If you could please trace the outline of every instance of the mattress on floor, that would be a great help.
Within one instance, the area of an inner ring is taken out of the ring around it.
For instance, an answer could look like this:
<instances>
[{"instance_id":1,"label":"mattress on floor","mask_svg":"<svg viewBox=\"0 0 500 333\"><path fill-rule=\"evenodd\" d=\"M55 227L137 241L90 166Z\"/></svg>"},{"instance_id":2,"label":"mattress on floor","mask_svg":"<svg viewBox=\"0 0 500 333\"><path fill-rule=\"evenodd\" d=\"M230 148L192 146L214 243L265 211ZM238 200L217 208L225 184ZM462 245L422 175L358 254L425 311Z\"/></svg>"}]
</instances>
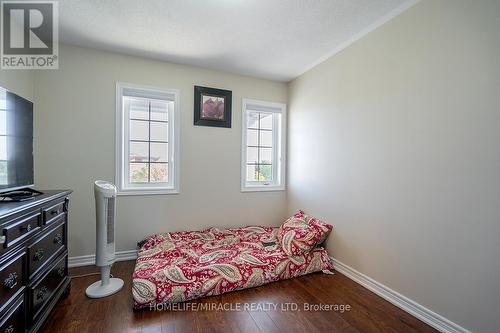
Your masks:
<instances>
[{"instance_id":1,"label":"mattress on floor","mask_svg":"<svg viewBox=\"0 0 500 333\"><path fill-rule=\"evenodd\" d=\"M134 305L136 309L148 307L161 303L174 303L259 286L267 283L333 268L325 249L318 247L303 255L293 257L286 255L279 245L277 238L278 228L271 227L249 226L249 227L221 230L214 228L198 231L165 233L151 236L146 239L138 253L137 263L133 274L132 287Z\"/></svg>"}]
</instances>

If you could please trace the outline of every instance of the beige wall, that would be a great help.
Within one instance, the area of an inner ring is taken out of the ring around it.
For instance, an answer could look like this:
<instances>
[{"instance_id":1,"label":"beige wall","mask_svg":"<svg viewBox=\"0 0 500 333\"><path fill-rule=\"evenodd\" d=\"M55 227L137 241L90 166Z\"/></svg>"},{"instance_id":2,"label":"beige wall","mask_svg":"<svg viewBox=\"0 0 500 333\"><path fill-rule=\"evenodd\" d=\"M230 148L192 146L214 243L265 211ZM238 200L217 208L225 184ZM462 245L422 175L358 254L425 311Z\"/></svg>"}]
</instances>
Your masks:
<instances>
[{"instance_id":1,"label":"beige wall","mask_svg":"<svg viewBox=\"0 0 500 333\"><path fill-rule=\"evenodd\" d=\"M289 91L289 211L302 207L334 224L334 233L327 248L335 258L474 332L498 332L500 321L500 36L500 1L428 0L420 3L292 82Z\"/></svg>"},{"instance_id":2,"label":"beige wall","mask_svg":"<svg viewBox=\"0 0 500 333\"><path fill-rule=\"evenodd\" d=\"M38 188L73 188L70 227L70 256L94 253L95 229L92 181L96 179L114 180L114 151L115 80L181 90L181 195L120 197L118 203L117 250L130 250L145 235L157 232L201 228L212 225L229 226L252 224L277 225L292 209L303 208L331 222L336 227L327 247L333 256L352 267L457 323L477 332L494 332L500 325L499 257L500 253L500 84L499 1L425 0L289 84L289 177L288 206L284 192L240 193L240 166L241 98L246 97L281 102L287 101L287 88L285 84L192 67L172 64L64 45L60 49L60 69L53 71L0 71L0 85L35 101L35 144L36 182ZM192 126L193 88L195 84L233 90L233 128L225 129Z\"/></svg>"},{"instance_id":3,"label":"beige wall","mask_svg":"<svg viewBox=\"0 0 500 333\"><path fill-rule=\"evenodd\" d=\"M34 95L34 71L30 70L4 70L0 69L0 86L9 90L28 100L33 101Z\"/></svg>"},{"instance_id":4,"label":"beige wall","mask_svg":"<svg viewBox=\"0 0 500 333\"><path fill-rule=\"evenodd\" d=\"M286 213L285 192L240 193L241 99L246 97L281 102L287 101L287 88L286 84L186 66L166 63L71 46L62 45L60 49L60 70L37 71L35 78L36 91L35 120L36 171L35 179L38 188L70 188L74 190L70 210L70 256L93 254L95 247L95 218L93 191L93 180L100 179L114 181L115 159L115 80L160 87L179 89L181 94L181 178L179 195L167 195L119 197L116 231L117 251L135 249L136 243L148 234L177 230L197 229L209 226L240 226L250 224L278 225ZM233 120L231 129L193 126L193 85L199 85L233 90Z\"/></svg>"}]
</instances>

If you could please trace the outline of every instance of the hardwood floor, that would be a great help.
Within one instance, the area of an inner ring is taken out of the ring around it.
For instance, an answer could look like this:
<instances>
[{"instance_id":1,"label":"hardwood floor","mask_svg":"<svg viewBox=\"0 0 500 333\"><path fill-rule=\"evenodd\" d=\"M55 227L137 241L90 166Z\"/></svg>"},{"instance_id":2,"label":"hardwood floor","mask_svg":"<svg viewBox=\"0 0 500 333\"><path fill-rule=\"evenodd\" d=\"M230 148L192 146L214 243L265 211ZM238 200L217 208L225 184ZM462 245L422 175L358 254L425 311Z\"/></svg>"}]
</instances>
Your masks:
<instances>
[{"instance_id":1,"label":"hardwood floor","mask_svg":"<svg viewBox=\"0 0 500 333\"><path fill-rule=\"evenodd\" d=\"M99 279L98 275L73 279L71 292L67 298L60 301L48 319L41 332L221 332L250 332L254 333L287 332L438 332L429 326L408 314L337 272L333 275L318 273L298 278L278 282L255 288L202 299L190 303L216 306L225 302L234 309L240 303L240 311L132 311L131 276L135 261L117 262L111 272L125 281L124 289L112 296L97 300L88 299L85 295L85 288L93 282ZM342 313L333 311L304 311L303 305L307 304L339 304L350 305L351 309ZM70 268L70 275L79 275L98 271L95 267ZM288 303L295 303L300 311L285 311L280 308ZM260 304L264 308L247 308ZM272 304L278 304L275 311Z\"/></svg>"}]
</instances>

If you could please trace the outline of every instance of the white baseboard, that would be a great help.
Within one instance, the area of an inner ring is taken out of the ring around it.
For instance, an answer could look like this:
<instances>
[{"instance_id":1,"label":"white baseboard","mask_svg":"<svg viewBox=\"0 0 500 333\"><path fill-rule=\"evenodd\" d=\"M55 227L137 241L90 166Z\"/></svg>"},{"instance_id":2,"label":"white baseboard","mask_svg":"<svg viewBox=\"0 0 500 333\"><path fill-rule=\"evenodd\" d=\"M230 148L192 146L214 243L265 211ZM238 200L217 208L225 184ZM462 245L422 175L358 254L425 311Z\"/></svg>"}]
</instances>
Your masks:
<instances>
[{"instance_id":1,"label":"white baseboard","mask_svg":"<svg viewBox=\"0 0 500 333\"><path fill-rule=\"evenodd\" d=\"M350 267L334 258L331 258L333 262L335 270L363 286L391 303L443 333L470 333L472 332L432 311L395 291ZM95 255L88 255L68 258L68 267L77 267L91 265L95 265ZM120 251L116 252L116 261L136 260L137 256L137 250L129 250L127 251Z\"/></svg>"},{"instance_id":2,"label":"white baseboard","mask_svg":"<svg viewBox=\"0 0 500 333\"><path fill-rule=\"evenodd\" d=\"M95 254L88 255L73 257L68 257L68 265L71 269L71 267L78 267L82 266L95 265ZM135 260L137 257L137 250L130 250L126 251L119 251L115 253L116 261L120 261Z\"/></svg>"},{"instance_id":3,"label":"white baseboard","mask_svg":"<svg viewBox=\"0 0 500 333\"><path fill-rule=\"evenodd\" d=\"M334 258L331 258L334 265L334 269L349 278L361 285L398 307L424 322L443 333L470 333L472 332L451 321L408 298L391 289L386 286L359 272Z\"/></svg>"}]
</instances>

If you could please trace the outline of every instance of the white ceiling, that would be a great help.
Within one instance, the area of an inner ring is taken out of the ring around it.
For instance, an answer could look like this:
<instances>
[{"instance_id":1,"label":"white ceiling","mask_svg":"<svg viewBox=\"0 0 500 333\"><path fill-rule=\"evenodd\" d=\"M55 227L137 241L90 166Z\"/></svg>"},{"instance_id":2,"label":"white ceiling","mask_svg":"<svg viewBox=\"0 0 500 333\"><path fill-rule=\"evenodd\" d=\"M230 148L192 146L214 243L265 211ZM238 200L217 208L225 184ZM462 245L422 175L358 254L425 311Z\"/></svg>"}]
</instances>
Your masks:
<instances>
[{"instance_id":1,"label":"white ceiling","mask_svg":"<svg viewBox=\"0 0 500 333\"><path fill-rule=\"evenodd\" d=\"M209 68L282 81L287 81L296 77L376 26L396 15L416 1L402 0L147 0L60 0L60 40L65 43L78 45Z\"/></svg>"}]
</instances>

